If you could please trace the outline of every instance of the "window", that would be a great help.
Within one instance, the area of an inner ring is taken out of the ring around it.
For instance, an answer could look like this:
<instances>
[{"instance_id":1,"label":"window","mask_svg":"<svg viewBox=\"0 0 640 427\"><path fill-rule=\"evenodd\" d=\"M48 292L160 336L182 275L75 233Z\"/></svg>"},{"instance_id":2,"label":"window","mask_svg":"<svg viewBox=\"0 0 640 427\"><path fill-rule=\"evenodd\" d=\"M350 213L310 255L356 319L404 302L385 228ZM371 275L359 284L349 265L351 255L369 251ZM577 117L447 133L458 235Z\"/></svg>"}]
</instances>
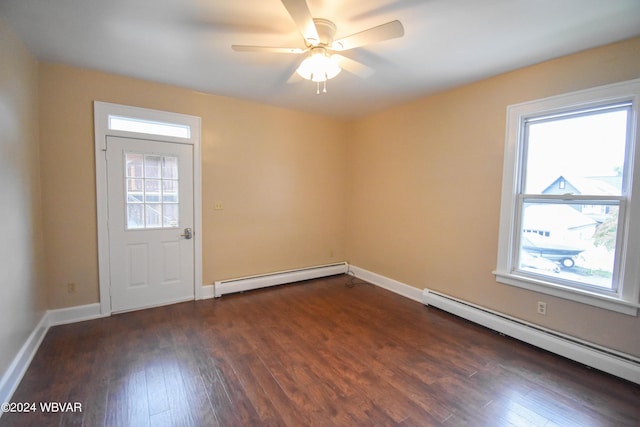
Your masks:
<instances>
[{"instance_id":1,"label":"window","mask_svg":"<svg viewBox=\"0 0 640 427\"><path fill-rule=\"evenodd\" d=\"M637 260L640 253L640 187L640 159L637 138L640 79L623 83L512 106L508 108L498 260L496 279L501 282L637 316L640 275Z\"/></svg>"},{"instance_id":2,"label":"window","mask_svg":"<svg viewBox=\"0 0 640 427\"><path fill-rule=\"evenodd\" d=\"M167 228L179 228L179 216L178 193L179 184L178 177L178 158L174 156L156 155L144 155L140 153L129 152L124 154L125 158L126 214L128 230Z\"/></svg>"},{"instance_id":3,"label":"window","mask_svg":"<svg viewBox=\"0 0 640 427\"><path fill-rule=\"evenodd\" d=\"M190 139L190 126L181 124L161 122L130 117L112 115L108 115L108 126L109 130L123 131L173 137L181 138Z\"/></svg>"}]
</instances>

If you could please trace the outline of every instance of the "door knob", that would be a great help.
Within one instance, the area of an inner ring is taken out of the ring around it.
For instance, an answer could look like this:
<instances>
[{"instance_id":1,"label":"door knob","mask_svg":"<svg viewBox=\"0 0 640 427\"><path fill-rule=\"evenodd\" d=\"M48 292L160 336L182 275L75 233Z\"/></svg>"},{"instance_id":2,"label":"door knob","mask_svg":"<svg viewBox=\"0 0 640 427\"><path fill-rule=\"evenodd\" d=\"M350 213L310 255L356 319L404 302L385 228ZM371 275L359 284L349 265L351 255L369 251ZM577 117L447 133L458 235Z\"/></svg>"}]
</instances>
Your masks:
<instances>
[{"instance_id":1,"label":"door knob","mask_svg":"<svg viewBox=\"0 0 640 427\"><path fill-rule=\"evenodd\" d=\"M181 234L181 237L185 237L185 239L192 239L193 235L192 229L190 228L185 228L184 230L184 234Z\"/></svg>"}]
</instances>

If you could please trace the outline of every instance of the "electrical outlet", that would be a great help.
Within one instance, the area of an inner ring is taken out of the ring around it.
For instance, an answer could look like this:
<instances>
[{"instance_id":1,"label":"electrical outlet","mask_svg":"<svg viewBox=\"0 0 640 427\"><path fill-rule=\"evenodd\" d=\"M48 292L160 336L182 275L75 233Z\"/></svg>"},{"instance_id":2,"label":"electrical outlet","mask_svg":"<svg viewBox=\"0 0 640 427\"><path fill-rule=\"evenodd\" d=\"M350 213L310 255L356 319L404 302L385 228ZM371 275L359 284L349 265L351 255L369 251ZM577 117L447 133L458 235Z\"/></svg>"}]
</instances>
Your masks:
<instances>
[{"instance_id":1,"label":"electrical outlet","mask_svg":"<svg viewBox=\"0 0 640 427\"><path fill-rule=\"evenodd\" d=\"M74 283L68 283L67 286L67 292L70 293L75 293L76 291L76 284Z\"/></svg>"},{"instance_id":2,"label":"electrical outlet","mask_svg":"<svg viewBox=\"0 0 640 427\"><path fill-rule=\"evenodd\" d=\"M537 313L542 315L546 315L547 304L545 302L539 301L538 300L537 307Z\"/></svg>"}]
</instances>

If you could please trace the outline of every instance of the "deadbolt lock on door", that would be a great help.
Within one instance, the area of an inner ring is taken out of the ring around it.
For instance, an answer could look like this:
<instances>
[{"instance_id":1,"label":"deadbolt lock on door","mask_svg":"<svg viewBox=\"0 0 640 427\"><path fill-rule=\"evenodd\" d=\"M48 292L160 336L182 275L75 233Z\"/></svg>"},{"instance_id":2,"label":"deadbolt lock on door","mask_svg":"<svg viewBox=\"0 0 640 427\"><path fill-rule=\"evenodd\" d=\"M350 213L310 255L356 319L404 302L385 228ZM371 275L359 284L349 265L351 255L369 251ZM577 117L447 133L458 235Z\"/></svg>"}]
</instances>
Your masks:
<instances>
[{"instance_id":1,"label":"deadbolt lock on door","mask_svg":"<svg viewBox=\"0 0 640 427\"><path fill-rule=\"evenodd\" d=\"M193 235L192 229L190 228L185 228L184 230L184 234L181 234L181 237L185 237L185 239L192 239Z\"/></svg>"}]
</instances>

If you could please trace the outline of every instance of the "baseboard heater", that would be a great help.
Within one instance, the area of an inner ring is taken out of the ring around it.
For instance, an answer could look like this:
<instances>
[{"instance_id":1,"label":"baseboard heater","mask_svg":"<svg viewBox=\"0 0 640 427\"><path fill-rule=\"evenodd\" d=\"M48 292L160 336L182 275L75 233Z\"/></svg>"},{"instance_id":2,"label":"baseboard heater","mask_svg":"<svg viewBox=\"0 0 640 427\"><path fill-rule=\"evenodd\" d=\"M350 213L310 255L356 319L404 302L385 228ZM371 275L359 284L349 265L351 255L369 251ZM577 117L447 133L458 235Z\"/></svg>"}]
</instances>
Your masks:
<instances>
[{"instance_id":1,"label":"baseboard heater","mask_svg":"<svg viewBox=\"0 0 640 427\"><path fill-rule=\"evenodd\" d=\"M635 383L640 384L640 359L630 355L619 352L532 324L440 293L425 289L423 293L423 303L428 306L432 306L506 335L586 365L611 374Z\"/></svg>"},{"instance_id":2,"label":"baseboard heater","mask_svg":"<svg viewBox=\"0 0 640 427\"><path fill-rule=\"evenodd\" d=\"M345 261L340 263L332 264L278 272L220 281L214 282L214 297L220 297L225 294L233 293L290 283L346 273L348 270L348 265Z\"/></svg>"}]
</instances>

